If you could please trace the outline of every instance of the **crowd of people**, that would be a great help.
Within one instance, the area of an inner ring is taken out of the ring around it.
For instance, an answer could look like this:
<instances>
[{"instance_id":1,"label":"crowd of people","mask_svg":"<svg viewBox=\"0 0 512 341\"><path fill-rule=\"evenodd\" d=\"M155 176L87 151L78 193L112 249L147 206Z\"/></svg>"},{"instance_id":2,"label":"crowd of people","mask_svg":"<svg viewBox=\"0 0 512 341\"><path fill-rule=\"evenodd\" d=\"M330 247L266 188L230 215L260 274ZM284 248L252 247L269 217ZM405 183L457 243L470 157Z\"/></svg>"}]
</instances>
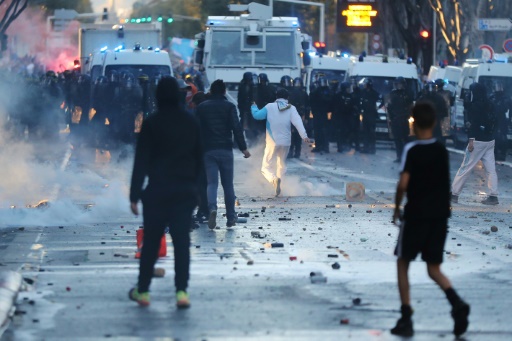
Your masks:
<instances>
[{"instance_id":1,"label":"crowd of people","mask_svg":"<svg viewBox=\"0 0 512 341\"><path fill-rule=\"evenodd\" d=\"M221 80L213 81L208 94L198 92L192 97L193 111L191 115L182 99L180 81L172 77L163 77L156 87L157 111L143 122L136 149L130 193L131 209L134 214L139 215L138 202L143 202L144 234L137 285L129 290L129 298L142 306L150 305L150 287L162 235L168 226L174 247L176 306L181 309L191 305L188 289L190 261L190 238L189 229L195 207L204 205L209 214L208 226L215 229L217 222L217 191L219 175L224 192L227 225L230 229L238 223L235 208L233 138L246 159L250 157L241 122L250 117L255 121L266 121L265 153L262 165L262 172L266 179L274 185L276 195L280 194L280 181L286 170L285 160L292 142L292 125L303 140L308 142L308 136L298 109L290 103L288 90L284 87L275 91L275 100L259 108L255 100L250 107L250 115L239 119L235 105L226 99L226 84ZM470 307L457 293L449 280L441 271L447 231L447 221L450 215L449 159L445 146L434 137L437 113L431 101L421 100L411 108L414 121L413 127L418 141L408 143L404 149L393 220L403 222L396 249L399 289L401 304L401 317L390 333L408 337L414 334L408 276L409 264L420 252L427 265L429 275L445 293L452 308L451 314L454 320L453 333L459 337L468 329ZM403 216L400 209L404 192L409 195ZM201 197L202 176L206 178L206 199Z\"/></svg>"}]
</instances>

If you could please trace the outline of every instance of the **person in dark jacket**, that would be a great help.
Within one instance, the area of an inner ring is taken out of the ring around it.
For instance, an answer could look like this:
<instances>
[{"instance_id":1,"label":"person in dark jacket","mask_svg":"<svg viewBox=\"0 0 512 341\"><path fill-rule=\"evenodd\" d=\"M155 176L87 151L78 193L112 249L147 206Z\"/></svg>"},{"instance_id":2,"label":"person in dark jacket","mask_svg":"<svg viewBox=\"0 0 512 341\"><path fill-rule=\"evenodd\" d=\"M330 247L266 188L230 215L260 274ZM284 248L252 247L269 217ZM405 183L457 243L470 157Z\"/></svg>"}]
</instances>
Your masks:
<instances>
[{"instance_id":1,"label":"person in dark jacket","mask_svg":"<svg viewBox=\"0 0 512 341\"><path fill-rule=\"evenodd\" d=\"M452 193L451 198L452 202L457 203L460 194L472 170L478 163L481 160L485 169L487 177L487 185L490 192L488 197L480 203L487 205L495 205L499 204L498 197L498 180L495 165L495 158L494 153L495 143L494 136L495 116L491 104L488 100L485 85L478 83L474 83L469 87L470 93L469 103L464 106L468 116L467 126L469 126L468 134L469 140L465 155L462 163L452 183Z\"/></svg>"},{"instance_id":2,"label":"person in dark jacket","mask_svg":"<svg viewBox=\"0 0 512 341\"><path fill-rule=\"evenodd\" d=\"M364 88L361 92L361 110L363 117L362 124L363 122L363 133L364 147L361 153L376 154L376 125L378 113L377 102L382 102L382 97L373 87L373 80L367 77L364 81Z\"/></svg>"},{"instance_id":3,"label":"person in dark jacket","mask_svg":"<svg viewBox=\"0 0 512 341\"><path fill-rule=\"evenodd\" d=\"M413 100L406 90L406 80L402 77L397 77L394 83L394 87L389 96L389 102L387 106L388 118L389 118L396 150L397 158L394 162L398 163L401 162L403 149L408 140L409 132L409 124L408 120L410 115L410 111L413 103Z\"/></svg>"},{"instance_id":4,"label":"person in dark jacket","mask_svg":"<svg viewBox=\"0 0 512 341\"><path fill-rule=\"evenodd\" d=\"M143 205L144 234L140 262L138 285L130 290L129 297L143 306L150 305L149 289L159 251L160 241L168 225L174 248L176 298L177 308L187 308L190 304L187 289L189 277L190 251L190 242L189 229L191 225L192 214L197 202L197 185L202 165L202 154L200 136L200 129L195 119L184 110L180 103L180 93L177 81L172 77L164 77L159 83L156 90L156 96L158 111L143 122L137 144L130 191L131 210L135 215L139 214L137 203L142 199ZM147 176L149 185L143 190L143 184Z\"/></svg>"},{"instance_id":5,"label":"person in dark jacket","mask_svg":"<svg viewBox=\"0 0 512 341\"><path fill-rule=\"evenodd\" d=\"M210 91L211 97L197 107L196 114L200 123L204 154L204 161L208 185L207 192L209 213L208 226L211 230L216 227L217 209L217 193L219 172L221 178L221 182L224 192L225 203L226 209L227 227L235 226L237 219L235 211L234 174L233 145L233 135L239 148L246 158L250 157L240 122L237 116L236 106L225 98L226 90L225 83L221 80L216 80L211 84Z\"/></svg>"}]
</instances>

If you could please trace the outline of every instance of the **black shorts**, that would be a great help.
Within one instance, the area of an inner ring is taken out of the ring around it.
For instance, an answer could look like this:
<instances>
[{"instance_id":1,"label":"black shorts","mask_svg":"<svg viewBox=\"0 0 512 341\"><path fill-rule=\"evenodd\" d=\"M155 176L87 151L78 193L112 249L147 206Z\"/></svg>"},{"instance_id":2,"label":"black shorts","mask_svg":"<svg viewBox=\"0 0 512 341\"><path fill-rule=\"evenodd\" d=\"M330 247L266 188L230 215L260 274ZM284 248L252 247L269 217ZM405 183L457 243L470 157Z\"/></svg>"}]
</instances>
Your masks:
<instances>
[{"instance_id":1,"label":"black shorts","mask_svg":"<svg viewBox=\"0 0 512 341\"><path fill-rule=\"evenodd\" d=\"M394 255L406 260L413 260L417 257L418 253L422 253L422 260L428 263L435 264L441 264L443 261L444 248L448 229L447 218L413 221L403 221Z\"/></svg>"}]
</instances>

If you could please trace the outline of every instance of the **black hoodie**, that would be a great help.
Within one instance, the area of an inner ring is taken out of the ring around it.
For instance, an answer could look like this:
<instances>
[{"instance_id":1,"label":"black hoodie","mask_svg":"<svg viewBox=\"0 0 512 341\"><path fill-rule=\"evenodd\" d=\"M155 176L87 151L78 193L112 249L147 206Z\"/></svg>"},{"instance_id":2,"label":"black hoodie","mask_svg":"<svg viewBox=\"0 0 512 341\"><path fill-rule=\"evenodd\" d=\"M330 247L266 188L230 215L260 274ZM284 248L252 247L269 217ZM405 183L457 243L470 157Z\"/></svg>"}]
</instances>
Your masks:
<instances>
[{"instance_id":1,"label":"black hoodie","mask_svg":"<svg viewBox=\"0 0 512 341\"><path fill-rule=\"evenodd\" d=\"M156 92L156 96L158 107L157 113L147 118L142 125L137 144L131 184L130 197L130 202L137 202L142 196L144 179L148 176L148 185L145 191L152 195L152 198L175 198L181 195L195 195L199 173L202 166L202 156L199 126L193 117L186 112L180 104L179 88L176 80L171 77L166 77L159 82Z\"/></svg>"}]
</instances>

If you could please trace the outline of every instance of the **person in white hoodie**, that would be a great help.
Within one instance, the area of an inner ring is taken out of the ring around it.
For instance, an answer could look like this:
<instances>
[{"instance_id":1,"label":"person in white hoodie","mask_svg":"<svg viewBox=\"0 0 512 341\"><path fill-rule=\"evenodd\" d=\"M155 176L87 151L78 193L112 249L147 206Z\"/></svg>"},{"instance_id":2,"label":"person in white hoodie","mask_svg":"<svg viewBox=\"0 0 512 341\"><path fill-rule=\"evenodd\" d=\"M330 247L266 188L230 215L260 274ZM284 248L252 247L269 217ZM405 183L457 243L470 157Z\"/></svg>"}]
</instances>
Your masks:
<instances>
[{"instance_id":1,"label":"person in white hoodie","mask_svg":"<svg viewBox=\"0 0 512 341\"><path fill-rule=\"evenodd\" d=\"M268 104L260 110L254 103L251 108L252 116L257 120L267 120L266 125L266 144L261 171L266 180L273 184L276 196L280 195L281 191L281 180L286 172L286 160L291 143L291 124L295 127L304 141L309 142L308 137L301 118L295 107L287 102L289 95L287 89L279 89L276 93L276 101Z\"/></svg>"}]
</instances>

